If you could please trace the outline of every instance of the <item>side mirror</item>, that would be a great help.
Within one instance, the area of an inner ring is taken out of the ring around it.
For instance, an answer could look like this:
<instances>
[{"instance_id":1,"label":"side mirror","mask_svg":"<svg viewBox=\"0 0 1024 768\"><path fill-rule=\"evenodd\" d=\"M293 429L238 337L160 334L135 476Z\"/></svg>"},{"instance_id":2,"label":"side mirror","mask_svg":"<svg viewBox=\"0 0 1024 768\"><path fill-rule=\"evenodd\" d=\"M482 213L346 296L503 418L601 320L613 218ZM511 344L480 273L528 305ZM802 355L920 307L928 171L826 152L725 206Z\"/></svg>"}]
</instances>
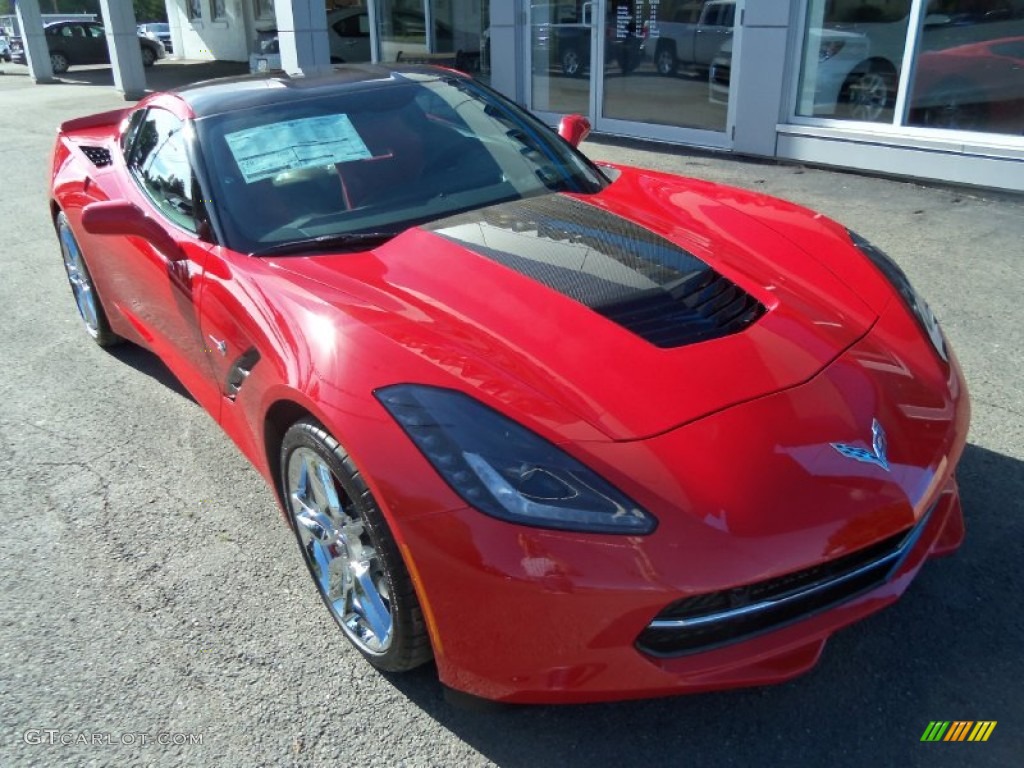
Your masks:
<instances>
[{"instance_id":1,"label":"side mirror","mask_svg":"<svg viewBox=\"0 0 1024 768\"><path fill-rule=\"evenodd\" d=\"M119 200L112 200L92 203L83 208L81 222L84 229L91 234L133 236L140 237L148 241L170 261L179 261L186 258L184 251L174 238L158 222L147 216L135 203Z\"/></svg>"},{"instance_id":2,"label":"side mirror","mask_svg":"<svg viewBox=\"0 0 1024 768\"><path fill-rule=\"evenodd\" d=\"M587 138L591 131L591 125L589 121L586 117L574 114L565 116L560 120L557 133L573 147L578 147L581 142Z\"/></svg>"}]
</instances>

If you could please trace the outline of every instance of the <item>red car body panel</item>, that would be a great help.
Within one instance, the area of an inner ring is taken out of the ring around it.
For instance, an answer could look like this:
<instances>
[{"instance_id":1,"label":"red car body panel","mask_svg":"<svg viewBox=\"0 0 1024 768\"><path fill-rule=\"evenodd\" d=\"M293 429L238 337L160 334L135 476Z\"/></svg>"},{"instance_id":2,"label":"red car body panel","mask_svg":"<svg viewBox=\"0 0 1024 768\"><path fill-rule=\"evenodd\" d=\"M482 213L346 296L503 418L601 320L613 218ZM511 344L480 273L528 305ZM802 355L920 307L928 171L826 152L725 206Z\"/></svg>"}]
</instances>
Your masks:
<instances>
[{"instance_id":1,"label":"red car body panel","mask_svg":"<svg viewBox=\"0 0 1024 768\"><path fill-rule=\"evenodd\" d=\"M63 125L53 159L53 205L68 216L115 332L154 351L276 489L278 417L296 412L312 413L346 447L380 505L403 554L423 606L442 682L468 693L507 701L562 702L647 696L777 682L813 666L829 633L897 599L927 557L956 549L964 530L953 472L965 443L969 417L968 393L955 358L943 364L887 281L853 246L845 229L803 208L762 196L697 180L625 168L604 191L581 200L638 224L691 252L763 303L767 314L743 332L679 349L659 349L565 296L424 229L412 229L375 250L336 256L257 258L216 246L165 221L129 176L118 146L118 125L126 111ZM546 531L499 521L467 507L371 395L379 387L408 382L462 390L558 445L649 510L660 523L648 537ZM750 639L680 658L658 658L635 648L637 637L666 605L691 595L723 590L821 564L915 525L933 510L913 548L887 583L842 604ZM127 199L164 223L185 256L171 261L142 238L89 235L81 225L81 209L91 201ZM829 443L864 441L872 417L884 422L889 442L890 470L842 457ZM236 395L227 384L233 358L250 349L260 358ZM75 144L109 147L113 164L96 169ZM188 118L188 106L172 94L144 100Z\"/></svg>"}]
</instances>

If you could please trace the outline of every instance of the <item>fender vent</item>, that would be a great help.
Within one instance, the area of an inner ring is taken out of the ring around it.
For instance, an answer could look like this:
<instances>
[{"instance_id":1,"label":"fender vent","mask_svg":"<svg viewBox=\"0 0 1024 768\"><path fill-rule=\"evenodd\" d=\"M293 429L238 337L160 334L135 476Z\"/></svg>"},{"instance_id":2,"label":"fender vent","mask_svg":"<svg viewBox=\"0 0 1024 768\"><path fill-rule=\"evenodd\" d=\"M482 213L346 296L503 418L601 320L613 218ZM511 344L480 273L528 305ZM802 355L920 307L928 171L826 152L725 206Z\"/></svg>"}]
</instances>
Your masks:
<instances>
[{"instance_id":1,"label":"fender vent","mask_svg":"<svg viewBox=\"0 0 1024 768\"><path fill-rule=\"evenodd\" d=\"M250 347L234 362L229 371L226 386L228 399L235 399L254 368L261 358L260 354L254 347Z\"/></svg>"},{"instance_id":2,"label":"fender vent","mask_svg":"<svg viewBox=\"0 0 1024 768\"><path fill-rule=\"evenodd\" d=\"M92 146L80 145L79 147L89 160L97 167L104 167L112 164L112 157L110 152L107 148Z\"/></svg>"}]
</instances>

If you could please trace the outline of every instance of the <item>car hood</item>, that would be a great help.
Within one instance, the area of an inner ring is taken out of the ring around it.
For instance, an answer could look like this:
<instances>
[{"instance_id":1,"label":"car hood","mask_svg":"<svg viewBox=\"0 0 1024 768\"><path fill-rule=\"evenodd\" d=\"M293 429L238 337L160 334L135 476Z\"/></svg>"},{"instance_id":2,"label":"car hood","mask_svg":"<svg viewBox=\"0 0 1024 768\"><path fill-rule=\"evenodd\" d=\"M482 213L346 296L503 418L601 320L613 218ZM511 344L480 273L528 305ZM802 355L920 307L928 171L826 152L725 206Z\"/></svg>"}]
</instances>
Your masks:
<instances>
[{"instance_id":1,"label":"car hood","mask_svg":"<svg viewBox=\"0 0 1024 768\"><path fill-rule=\"evenodd\" d=\"M830 270L748 209L750 197L729 201L729 189L637 171L624 171L618 180L596 196L553 194L476 210L409 230L371 253L276 259L275 265L385 308L378 330L412 349L447 347L455 357L469 357L498 370L592 425L613 440L633 440L653 436L722 409L807 382L868 331L878 315ZM817 236L837 249L854 250L843 230L817 223ZM460 388L472 391L483 381L449 366Z\"/></svg>"}]
</instances>

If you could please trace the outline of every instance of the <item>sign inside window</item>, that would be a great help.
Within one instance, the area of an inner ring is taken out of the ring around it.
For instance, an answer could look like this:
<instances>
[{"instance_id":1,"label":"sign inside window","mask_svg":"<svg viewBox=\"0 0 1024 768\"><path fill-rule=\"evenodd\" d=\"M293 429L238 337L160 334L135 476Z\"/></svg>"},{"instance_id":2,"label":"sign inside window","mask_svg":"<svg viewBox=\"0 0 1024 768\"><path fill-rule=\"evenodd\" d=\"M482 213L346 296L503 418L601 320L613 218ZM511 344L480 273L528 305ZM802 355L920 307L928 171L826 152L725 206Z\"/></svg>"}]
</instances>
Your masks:
<instances>
[{"instance_id":1,"label":"sign inside window","mask_svg":"<svg viewBox=\"0 0 1024 768\"><path fill-rule=\"evenodd\" d=\"M225 139L246 183L253 183L287 171L316 167L369 158L371 154L346 114L335 114L300 119L260 126L226 134Z\"/></svg>"}]
</instances>

